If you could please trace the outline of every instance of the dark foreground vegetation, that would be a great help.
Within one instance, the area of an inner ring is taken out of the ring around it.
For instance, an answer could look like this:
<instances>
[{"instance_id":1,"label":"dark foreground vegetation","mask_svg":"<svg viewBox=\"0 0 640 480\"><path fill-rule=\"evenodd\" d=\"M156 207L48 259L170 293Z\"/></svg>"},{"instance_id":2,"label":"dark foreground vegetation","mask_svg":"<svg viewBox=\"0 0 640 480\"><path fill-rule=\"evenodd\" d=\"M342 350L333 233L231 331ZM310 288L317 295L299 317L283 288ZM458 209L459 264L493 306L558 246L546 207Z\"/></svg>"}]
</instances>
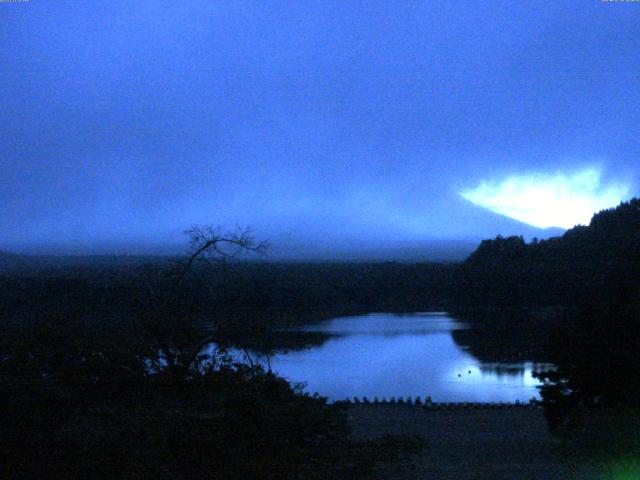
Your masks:
<instances>
[{"instance_id":1,"label":"dark foreground vegetation","mask_svg":"<svg viewBox=\"0 0 640 480\"><path fill-rule=\"evenodd\" d=\"M640 200L636 199L595 215L589 226L574 228L561 237L527 243L519 236L485 241L460 265L427 263L277 264L262 262L216 262L239 251L261 252L261 246L245 233L226 234L214 229L191 229L192 249L181 259L92 259L90 263L58 265L5 256L0 277L0 426L0 462L4 478L82 478L98 476L149 478L342 478L369 475L368 467L384 456L392 457L407 442L356 443L349 439L344 407L313 397L255 365L236 363L223 349L231 346L269 351L282 346L281 330L292 323L374 311L420 311L447 308L479 328L455 333L456 340L481 359L550 358L558 369L540 373L544 411L552 430L559 433L586 432L593 419L622 420L633 438L638 431L636 408L640 399ZM202 347L214 341L221 350L204 357ZM382 447L386 455L372 453Z\"/></svg>"},{"instance_id":2,"label":"dark foreground vegetation","mask_svg":"<svg viewBox=\"0 0 640 480\"><path fill-rule=\"evenodd\" d=\"M382 309L397 301L399 294L384 286L385 279L403 269L407 281L417 282L421 267L392 265L370 270L370 266L290 266L250 264L220 264L216 260L239 251L260 251L261 246L245 233L224 234L214 229L192 229L190 254L178 262L126 265L52 266L29 265L2 276L2 328L0 338L0 477L5 478L295 478L367 478L373 465L383 459L391 460L408 442L389 439L355 442L349 439L344 407L310 395L257 365L236 362L223 348L231 344L242 348L267 338L273 329L302 315L309 318L322 312L355 312L365 308L374 297ZM416 308L417 294L397 304L399 308ZM204 356L202 348L214 341L220 349ZM427 271L444 267L426 266Z\"/></svg>"},{"instance_id":3,"label":"dark foreground vegetation","mask_svg":"<svg viewBox=\"0 0 640 480\"><path fill-rule=\"evenodd\" d=\"M149 368L149 362L158 360L145 343L133 341L116 331L96 333L94 329L67 320L61 325L58 321L39 325L25 337L3 337L4 360L0 366L2 406L1 413L0 461L2 478L136 478L177 479L210 478L366 478L382 449L387 460L392 460L405 444L396 444L386 439L378 442L353 442L348 439L345 413L342 406L327 404L323 398L309 396L274 375L259 368L233 363L221 353L214 358L202 358L188 369Z\"/></svg>"}]
</instances>

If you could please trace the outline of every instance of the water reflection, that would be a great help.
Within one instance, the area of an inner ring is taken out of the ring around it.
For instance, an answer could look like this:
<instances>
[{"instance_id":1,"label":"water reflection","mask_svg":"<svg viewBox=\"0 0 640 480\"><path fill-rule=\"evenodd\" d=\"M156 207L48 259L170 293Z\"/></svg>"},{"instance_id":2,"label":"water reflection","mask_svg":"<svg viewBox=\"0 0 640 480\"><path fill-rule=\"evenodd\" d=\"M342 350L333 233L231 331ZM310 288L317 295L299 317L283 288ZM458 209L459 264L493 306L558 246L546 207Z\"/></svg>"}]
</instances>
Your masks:
<instances>
[{"instance_id":1,"label":"water reflection","mask_svg":"<svg viewBox=\"0 0 640 480\"><path fill-rule=\"evenodd\" d=\"M512 364L481 362L458 345L452 337L452 332L466 328L466 325L451 318L445 312L407 315L374 314L356 317L340 318L301 328L301 332L313 332L327 334L326 342L304 350L277 353L269 359L273 370L293 382L305 382L308 392L316 392L333 400L356 396L369 398L431 396L434 401L479 402L503 402L526 401L538 397L537 381L532 375L533 370L545 366L528 362Z\"/></svg>"}]
</instances>

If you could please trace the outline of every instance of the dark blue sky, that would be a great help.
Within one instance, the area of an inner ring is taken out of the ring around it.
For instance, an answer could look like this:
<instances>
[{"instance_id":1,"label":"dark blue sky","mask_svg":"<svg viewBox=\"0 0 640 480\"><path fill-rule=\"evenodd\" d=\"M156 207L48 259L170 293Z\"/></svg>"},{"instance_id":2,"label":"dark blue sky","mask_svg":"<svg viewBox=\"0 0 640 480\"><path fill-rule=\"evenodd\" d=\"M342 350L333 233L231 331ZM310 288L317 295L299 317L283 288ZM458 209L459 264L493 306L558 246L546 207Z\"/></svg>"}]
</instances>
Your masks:
<instances>
[{"instance_id":1,"label":"dark blue sky","mask_svg":"<svg viewBox=\"0 0 640 480\"><path fill-rule=\"evenodd\" d=\"M362 243L478 238L500 233L505 221L463 200L459 193L476 189L475 203L508 202L491 208L527 222L530 195L548 198L544 208L554 211L553 193L538 192L536 185L556 185L565 223L584 221L571 209L599 207L640 193L640 4L590 1L543 2L491 1L478 2L303 1L299 2L155 1L136 0L97 2L32 0L22 3L0 3L0 202L0 247L26 251L128 251L181 241L180 232L194 223L253 225L258 235L279 242L353 246ZM532 193L514 201L519 212L510 211L513 190ZM544 222L545 211L535 213L540 227L557 221ZM587 186L577 180L586 172L595 183ZM499 190L498 200L477 197Z\"/></svg>"}]
</instances>

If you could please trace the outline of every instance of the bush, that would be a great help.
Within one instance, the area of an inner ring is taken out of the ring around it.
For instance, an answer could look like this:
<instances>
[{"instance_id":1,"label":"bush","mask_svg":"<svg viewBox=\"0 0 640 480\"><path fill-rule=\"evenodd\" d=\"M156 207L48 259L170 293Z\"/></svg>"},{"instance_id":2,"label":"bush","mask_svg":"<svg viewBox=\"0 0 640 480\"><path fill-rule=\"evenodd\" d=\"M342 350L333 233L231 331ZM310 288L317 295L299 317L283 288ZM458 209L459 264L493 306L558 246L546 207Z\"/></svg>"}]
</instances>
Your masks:
<instances>
[{"instance_id":1,"label":"bush","mask_svg":"<svg viewBox=\"0 0 640 480\"><path fill-rule=\"evenodd\" d=\"M2 473L3 478L89 478L93 477L174 478L289 478L315 464L327 465L327 456L333 455L337 445L345 441L346 421L340 407L328 405L325 399L304 394L284 380L260 368L231 363L219 358L217 363L201 364L179 376L162 368L148 368L155 361L144 344L128 336L71 321L55 322L41 322L27 331L4 331L0 359L0 421L3 431L0 441Z\"/></svg>"}]
</instances>

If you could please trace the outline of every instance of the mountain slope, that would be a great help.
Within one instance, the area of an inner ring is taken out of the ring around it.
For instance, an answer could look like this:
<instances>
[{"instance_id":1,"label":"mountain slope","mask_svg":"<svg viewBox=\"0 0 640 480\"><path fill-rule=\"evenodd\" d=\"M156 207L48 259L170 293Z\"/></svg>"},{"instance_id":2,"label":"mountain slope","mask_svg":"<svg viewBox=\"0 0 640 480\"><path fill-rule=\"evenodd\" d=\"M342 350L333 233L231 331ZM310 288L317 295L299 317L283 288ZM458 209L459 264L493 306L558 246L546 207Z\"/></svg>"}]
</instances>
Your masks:
<instances>
[{"instance_id":1,"label":"mountain slope","mask_svg":"<svg viewBox=\"0 0 640 480\"><path fill-rule=\"evenodd\" d=\"M482 242L478 248L462 265L458 276L457 303L495 306L514 305L574 305L609 296L622 290L635 289L640 296L640 200L636 198L594 215L589 225L574 227L561 236L527 244L521 237L500 237Z\"/></svg>"}]
</instances>

